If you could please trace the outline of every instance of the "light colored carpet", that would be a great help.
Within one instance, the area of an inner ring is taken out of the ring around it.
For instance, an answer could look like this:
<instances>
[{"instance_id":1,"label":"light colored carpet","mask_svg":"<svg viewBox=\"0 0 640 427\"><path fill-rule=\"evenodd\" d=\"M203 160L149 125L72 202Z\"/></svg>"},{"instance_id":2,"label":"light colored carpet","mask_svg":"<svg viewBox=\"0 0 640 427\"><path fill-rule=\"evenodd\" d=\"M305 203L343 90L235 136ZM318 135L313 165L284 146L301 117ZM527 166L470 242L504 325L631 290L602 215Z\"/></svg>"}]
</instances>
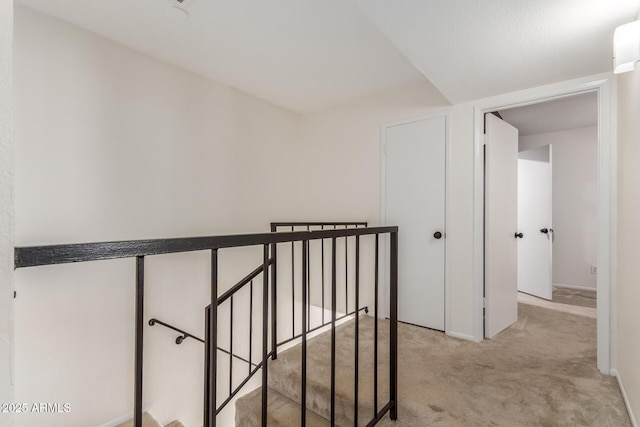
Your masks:
<instances>
[{"instance_id":1,"label":"light colored carpet","mask_svg":"<svg viewBox=\"0 0 640 427\"><path fill-rule=\"evenodd\" d=\"M386 418L378 425L395 426L627 426L631 425L615 378L599 374L596 365L596 326L593 318L520 303L519 320L511 327L493 339L478 344L459 340L431 330L404 324L399 325L399 419L395 423ZM308 351L308 409L328 419L330 335L324 334L310 340ZM353 321L338 328L337 403L337 425L352 425L353 377ZM299 345L283 353L270 366L270 388L294 402L299 401L300 391L299 381L300 351ZM368 417L359 419L359 425L365 425L372 413L372 351L373 319L363 315L360 324L360 414ZM388 369L386 363L388 352L386 345L382 345L380 355L380 408L387 395ZM299 425L299 409L287 415L290 427ZM388 322L380 320L383 341L387 339Z\"/></svg>"},{"instance_id":2,"label":"light colored carpet","mask_svg":"<svg viewBox=\"0 0 640 427\"><path fill-rule=\"evenodd\" d=\"M163 427L163 425L156 420L152 415L145 411L142 416L142 427ZM134 420L132 419L116 426L117 427L134 427Z\"/></svg>"},{"instance_id":3,"label":"light colored carpet","mask_svg":"<svg viewBox=\"0 0 640 427\"><path fill-rule=\"evenodd\" d=\"M564 304L555 302L540 298L534 297L534 296L518 292L518 302L562 312L576 315L588 317L593 319L597 319L597 312L596 308L585 307L576 305Z\"/></svg>"},{"instance_id":4,"label":"light colored carpet","mask_svg":"<svg viewBox=\"0 0 640 427\"><path fill-rule=\"evenodd\" d=\"M400 408L406 408L408 418L415 416L431 425L520 426L629 426L630 422L615 378L600 374L596 367L596 330L595 319L519 303L519 321L494 339L477 344L462 342L443 336L435 337L430 332L414 327L403 327L399 342L419 354L407 363L406 358L400 357ZM417 425L415 419L407 419L408 423L401 422L396 425ZM416 365L429 366L428 370L418 370L409 368Z\"/></svg>"},{"instance_id":5,"label":"light colored carpet","mask_svg":"<svg viewBox=\"0 0 640 427\"><path fill-rule=\"evenodd\" d=\"M554 285L552 298L553 302L584 307L596 308L596 291L592 291L555 287Z\"/></svg>"},{"instance_id":6,"label":"light colored carpet","mask_svg":"<svg viewBox=\"0 0 640 427\"><path fill-rule=\"evenodd\" d=\"M296 403L274 390L270 389L268 395L268 405L269 409L267 426L272 427L281 427L298 426L300 418L300 405ZM261 388L258 388L236 401L236 415L235 422L236 426L251 427L261 427ZM327 427L331 424L325 419L307 409L306 422L307 427Z\"/></svg>"},{"instance_id":7,"label":"light colored carpet","mask_svg":"<svg viewBox=\"0 0 640 427\"><path fill-rule=\"evenodd\" d=\"M142 418L142 427L163 427L163 425L155 419L152 415L147 412L144 412ZM134 423L133 419L127 421L116 426L117 427L134 427ZM165 426L166 427L185 427L180 421L176 420Z\"/></svg>"}]
</instances>

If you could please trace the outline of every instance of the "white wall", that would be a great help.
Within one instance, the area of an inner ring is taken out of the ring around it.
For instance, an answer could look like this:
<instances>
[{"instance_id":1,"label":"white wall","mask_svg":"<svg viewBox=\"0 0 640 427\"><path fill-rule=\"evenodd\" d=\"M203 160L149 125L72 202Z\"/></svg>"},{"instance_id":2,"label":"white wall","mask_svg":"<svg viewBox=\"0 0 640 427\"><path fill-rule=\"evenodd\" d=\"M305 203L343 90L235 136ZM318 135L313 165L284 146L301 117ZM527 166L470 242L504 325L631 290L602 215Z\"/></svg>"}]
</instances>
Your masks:
<instances>
[{"instance_id":1,"label":"white wall","mask_svg":"<svg viewBox=\"0 0 640 427\"><path fill-rule=\"evenodd\" d=\"M0 402L9 403L14 402L13 373L13 292L14 286L13 263L14 213L13 187L14 177L13 109L13 0L0 0L0 261ZM13 414L0 413L0 426L8 426L12 425Z\"/></svg>"},{"instance_id":2,"label":"white wall","mask_svg":"<svg viewBox=\"0 0 640 427\"><path fill-rule=\"evenodd\" d=\"M300 166L300 186L309 190L314 197L305 198L305 204L320 217L341 217L367 220L372 226L380 223L380 133L382 124L428 114L448 108L448 103L436 89L428 84L419 84L361 100L344 106L304 117L302 131L304 138L304 161ZM449 334L469 339L473 339L473 249L471 244L473 189L473 148L472 131L460 132L452 126L448 162L449 209L447 215L447 239L446 244L448 293L446 307L446 329ZM363 302L371 304L370 287L363 289ZM463 121L468 117L463 114L453 115L458 111L454 108L451 119ZM400 230L400 236L412 230ZM368 279L363 276L363 284Z\"/></svg>"},{"instance_id":3,"label":"white wall","mask_svg":"<svg viewBox=\"0 0 640 427\"><path fill-rule=\"evenodd\" d=\"M379 221L380 195L380 124L426 114L449 105L437 90L426 84L403 88L302 118L230 88L160 62L53 19L20 8L16 31L16 240L19 245L263 231L270 220L345 219ZM133 262L110 261L102 263L38 268L17 271L18 298L16 302L17 400L72 402L72 417L20 417L18 425L96 425L132 410ZM474 136L476 105L508 105L500 97L451 107L447 213L448 334L480 340L482 329L478 278L482 268L477 245L479 225L473 211L481 199ZM153 413L164 422L179 417L188 425L199 424L202 355L197 343L187 342L179 347L172 344L173 335L157 328L146 329L145 401L153 404ZM208 255L200 253L150 258L146 317L159 316L202 335L201 305L207 291ZM228 258L223 259L222 282L227 284L257 263L253 252L232 268ZM638 376L628 362L620 372L629 379L637 403ZM628 308L627 337L638 319ZM624 350L629 361L638 359L636 347ZM175 365L186 362L191 368L176 374ZM637 116L637 98L629 98L634 112Z\"/></svg>"},{"instance_id":4,"label":"white wall","mask_svg":"<svg viewBox=\"0 0 640 427\"><path fill-rule=\"evenodd\" d=\"M322 112L304 116L302 124L303 148L302 162L298 167L300 180L298 186L298 193L310 192L316 196L305 202L309 209L323 216L339 216L370 221L373 225L378 223L380 211L380 130L383 123L424 115L448 105L448 103L432 85L425 83L409 86L363 99Z\"/></svg>"},{"instance_id":5,"label":"white wall","mask_svg":"<svg viewBox=\"0 0 640 427\"><path fill-rule=\"evenodd\" d=\"M289 208L293 218L342 218L368 221L372 226L380 223L380 130L382 124L428 114L450 108L446 100L431 84L419 84L373 96L335 108L303 117L301 132L303 141L296 176L295 191L304 202ZM447 334L466 339L477 339L477 329L482 327L475 320L478 314L474 305L474 266L473 229L474 175L473 104L451 107L450 114L447 185L448 189L447 211L446 274L447 285L446 320ZM370 287L363 286L362 304L371 304ZM367 283L367 272L372 270L364 264L362 282ZM400 235L411 231L401 230Z\"/></svg>"},{"instance_id":6,"label":"white wall","mask_svg":"<svg viewBox=\"0 0 640 427\"><path fill-rule=\"evenodd\" d=\"M589 127L534 135L521 136L519 142L519 150L522 151L546 145L553 144L553 186L553 227L554 231L553 256L553 284L581 287L596 290L596 275L591 273L591 266L596 266L597 252L597 155L598 133L597 127Z\"/></svg>"},{"instance_id":7,"label":"white wall","mask_svg":"<svg viewBox=\"0 0 640 427\"><path fill-rule=\"evenodd\" d=\"M640 237L640 169L638 165L640 157L640 89L640 68L637 64L635 71L618 75L616 79L618 86L618 226L617 266L617 298L618 354L617 367L620 379L626 392L628 403L635 417L636 421L640 421L640 337L638 326L640 323L640 312L637 305L640 300L640 262L638 248Z\"/></svg>"},{"instance_id":8,"label":"white wall","mask_svg":"<svg viewBox=\"0 0 640 427\"><path fill-rule=\"evenodd\" d=\"M16 12L15 45L16 222L15 229L17 246L78 242L220 234L268 230L269 220L287 218L298 187L293 174L299 171L287 161L299 154L299 116L233 89L135 52L50 17L19 7ZM25 415L17 418L17 425L77 426L98 425L132 411L134 261L126 260L21 269L16 272L16 401L72 403L70 415ZM187 426L201 423L203 347L193 340L176 347L173 333L158 327L145 327L145 400L156 417L165 423L179 417ZM147 258L145 318L157 317L203 336L203 305L208 298L209 253L194 253ZM221 254L220 277L222 291L260 263L262 252L230 250ZM1 96L3 145L7 134L5 96ZM7 27L2 9L3 33ZM6 39L2 38L3 56Z\"/></svg>"},{"instance_id":9,"label":"white wall","mask_svg":"<svg viewBox=\"0 0 640 427\"><path fill-rule=\"evenodd\" d=\"M380 203L380 124L425 114L448 104L430 84L416 85L387 92L304 118L224 86L140 54L62 22L24 8L18 8L16 30L16 136L16 234L18 246L76 242L266 231L270 220L363 220L378 224ZM18 400L70 402L73 410L69 416L21 416L18 425L96 425L132 411L133 329L133 260L30 268L17 271L17 394ZM188 425L198 425L201 415L202 345L188 340L180 347L173 345L174 334L156 327L145 329L145 401L163 423L179 417ZM203 336L202 304L207 299L209 259L205 252L147 258L146 318L157 317ZM222 290L259 263L261 252L231 250L221 258ZM372 242L363 239L363 258L371 253ZM363 305L371 303L371 288L362 291ZM371 281L372 268L362 272L363 283Z\"/></svg>"},{"instance_id":10,"label":"white wall","mask_svg":"<svg viewBox=\"0 0 640 427\"><path fill-rule=\"evenodd\" d=\"M363 219L375 225L379 223L380 205L380 128L381 124L428 114L448 108L448 103L437 90L428 84L419 84L361 100L344 106L304 117L302 131L304 143L303 161L300 165L300 182L300 194L307 188L315 197L305 199L305 205L320 217L339 217ZM447 210L446 273L447 286L446 327L448 334L467 339L474 339L476 325L474 308L473 205L474 187L473 106L469 104L451 107L450 116L447 184L448 190ZM362 298L366 301L371 296L365 293ZM400 235L411 231L401 230Z\"/></svg>"}]
</instances>

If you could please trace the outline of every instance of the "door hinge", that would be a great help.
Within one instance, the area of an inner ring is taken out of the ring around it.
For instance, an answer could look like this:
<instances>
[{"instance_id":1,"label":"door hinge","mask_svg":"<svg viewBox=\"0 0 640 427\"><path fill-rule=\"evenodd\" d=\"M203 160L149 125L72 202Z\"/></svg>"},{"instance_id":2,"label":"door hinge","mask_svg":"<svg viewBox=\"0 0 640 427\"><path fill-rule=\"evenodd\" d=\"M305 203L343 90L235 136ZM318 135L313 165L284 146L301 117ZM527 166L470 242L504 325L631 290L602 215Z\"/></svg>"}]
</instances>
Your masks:
<instances>
[{"instance_id":1,"label":"door hinge","mask_svg":"<svg viewBox=\"0 0 640 427\"><path fill-rule=\"evenodd\" d=\"M483 304L483 308L486 308L487 306L486 298L483 297L483 301L482 299Z\"/></svg>"}]
</instances>

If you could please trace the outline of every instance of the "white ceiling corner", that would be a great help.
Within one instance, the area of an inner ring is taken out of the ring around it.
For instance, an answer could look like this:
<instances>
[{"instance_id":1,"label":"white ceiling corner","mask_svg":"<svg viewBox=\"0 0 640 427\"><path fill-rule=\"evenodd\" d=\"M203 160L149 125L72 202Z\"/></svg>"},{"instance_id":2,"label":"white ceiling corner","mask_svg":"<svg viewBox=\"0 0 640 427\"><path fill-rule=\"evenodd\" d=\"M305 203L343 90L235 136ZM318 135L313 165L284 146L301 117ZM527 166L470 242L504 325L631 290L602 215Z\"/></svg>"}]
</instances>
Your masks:
<instances>
[{"instance_id":1,"label":"white ceiling corner","mask_svg":"<svg viewBox=\"0 0 640 427\"><path fill-rule=\"evenodd\" d=\"M132 48L231 86L285 108L302 113L317 111L377 92L424 81L424 77L371 22L355 1L335 0L310 1L290 0L194 0L189 6L189 17L171 12L168 0L16 0L21 4L66 21Z\"/></svg>"},{"instance_id":2,"label":"white ceiling corner","mask_svg":"<svg viewBox=\"0 0 640 427\"><path fill-rule=\"evenodd\" d=\"M167 0L15 0L21 4L69 22L117 42L299 113L315 112L376 93L428 80L453 104L612 70L612 33L616 26L634 20L640 6L640 0L335 0L310 1L290 0L195 0L189 5L189 18L170 12Z\"/></svg>"},{"instance_id":3,"label":"white ceiling corner","mask_svg":"<svg viewBox=\"0 0 640 427\"><path fill-rule=\"evenodd\" d=\"M392 2L385 0L357 0L379 27L432 83L453 103L457 103L609 71L612 66L612 43L613 31L617 26L634 20L640 6L640 0L452 0L443 1L405 0Z\"/></svg>"}]
</instances>

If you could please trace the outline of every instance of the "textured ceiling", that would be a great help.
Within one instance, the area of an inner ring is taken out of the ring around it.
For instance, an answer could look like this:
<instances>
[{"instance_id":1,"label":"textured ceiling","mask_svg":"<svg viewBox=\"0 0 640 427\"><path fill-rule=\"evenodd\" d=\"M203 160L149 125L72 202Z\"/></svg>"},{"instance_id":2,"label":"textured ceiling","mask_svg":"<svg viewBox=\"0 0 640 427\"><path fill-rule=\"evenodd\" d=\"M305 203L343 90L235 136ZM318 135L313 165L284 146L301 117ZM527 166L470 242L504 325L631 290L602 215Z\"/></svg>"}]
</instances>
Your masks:
<instances>
[{"instance_id":1,"label":"textured ceiling","mask_svg":"<svg viewBox=\"0 0 640 427\"><path fill-rule=\"evenodd\" d=\"M634 20L640 6L640 0L319 0L191 0L189 19L173 12L167 0L15 0L19 3L67 21L135 49L236 88L291 110L303 113L318 111L371 94L428 80L453 104L574 78L610 71L613 33L616 26Z\"/></svg>"},{"instance_id":2,"label":"textured ceiling","mask_svg":"<svg viewBox=\"0 0 640 427\"><path fill-rule=\"evenodd\" d=\"M398 1L377 0L357 0L379 27L432 83L454 104L494 95L608 71L612 70L612 43L614 30L617 26L634 20L640 6L640 0L407 0Z\"/></svg>"},{"instance_id":3,"label":"textured ceiling","mask_svg":"<svg viewBox=\"0 0 640 427\"><path fill-rule=\"evenodd\" d=\"M195 0L189 5L189 18L170 6L167 0L16 0L21 4L69 22L130 47L228 85L291 110L305 113L319 110L377 92L424 81L424 77L371 22L354 1L336 0L306 1L292 0Z\"/></svg>"},{"instance_id":4,"label":"textured ceiling","mask_svg":"<svg viewBox=\"0 0 640 427\"><path fill-rule=\"evenodd\" d=\"M546 102L499 111L503 119L518 129L521 136L560 131L598 125L598 112L597 95L594 91L588 93L566 97Z\"/></svg>"}]
</instances>

